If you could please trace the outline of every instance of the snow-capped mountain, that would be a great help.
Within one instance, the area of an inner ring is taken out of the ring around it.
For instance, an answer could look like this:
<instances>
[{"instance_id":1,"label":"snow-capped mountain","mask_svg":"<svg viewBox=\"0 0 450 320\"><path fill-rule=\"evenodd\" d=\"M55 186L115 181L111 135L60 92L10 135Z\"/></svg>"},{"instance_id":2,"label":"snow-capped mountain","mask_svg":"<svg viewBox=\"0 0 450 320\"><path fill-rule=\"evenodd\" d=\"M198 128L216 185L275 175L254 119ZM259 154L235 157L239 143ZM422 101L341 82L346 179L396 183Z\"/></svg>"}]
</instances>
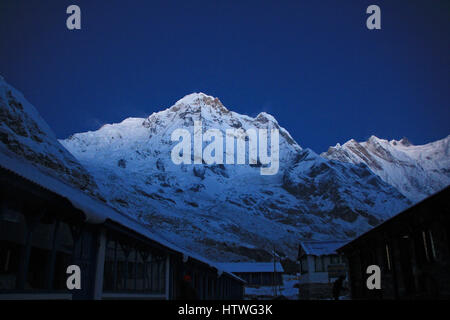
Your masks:
<instances>
[{"instance_id":1,"label":"snow-capped mountain","mask_svg":"<svg viewBox=\"0 0 450 320\"><path fill-rule=\"evenodd\" d=\"M21 93L5 82L4 78L0 76L0 151L12 157L16 157L27 160L41 170L48 174L63 180L67 183L98 197L102 198L98 193L97 185L92 177L80 164L58 141L56 137L45 121L41 118L36 109L25 99Z\"/></svg>"},{"instance_id":2,"label":"snow-capped mountain","mask_svg":"<svg viewBox=\"0 0 450 320\"><path fill-rule=\"evenodd\" d=\"M334 147L330 147L327 152L321 154L324 158L337 160L342 162L358 164L362 163L366 164L369 168L386 182L394 186L404 195L415 202L420 200L450 185L450 135L443 139L423 145L413 145L405 137L399 141L394 140L389 141L372 136L365 142L358 142L353 139L342 145L338 144Z\"/></svg>"},{"instance_id":3,"label":"snow-capped mountain","mask_svg":"<svg viewBox=\"0 0 450 320\"><path fill-rule=\"evenodd\" d=\"M326 159L308 149L302 149L271 115L263 112L254 118L228 110L218 99L201 93L194 93L185 97L166 110L152 114L147 118L129 118L119 123L105 125L97 131L76 134L65 140L60 141L96 179L102 194L112 206L139 219L153 229L165 231L168 237L179 245L198 252L217 261L243 260L247 259L270 260L273 247L281 254L295 259L299 239L310 239L351 238L363 232L406 207L410 202L394 188L372 173L365 165L345 163ZM279 129L280 167L276 175L260 175L261 164L243 165L219 164L173 164L170 153L177 142L172 141L171 134L175 129L186 129L193 137L194 124L201 120L203 133L210 129L217 129L225 135L227 129Z\"/></svg>"}]
</instances>

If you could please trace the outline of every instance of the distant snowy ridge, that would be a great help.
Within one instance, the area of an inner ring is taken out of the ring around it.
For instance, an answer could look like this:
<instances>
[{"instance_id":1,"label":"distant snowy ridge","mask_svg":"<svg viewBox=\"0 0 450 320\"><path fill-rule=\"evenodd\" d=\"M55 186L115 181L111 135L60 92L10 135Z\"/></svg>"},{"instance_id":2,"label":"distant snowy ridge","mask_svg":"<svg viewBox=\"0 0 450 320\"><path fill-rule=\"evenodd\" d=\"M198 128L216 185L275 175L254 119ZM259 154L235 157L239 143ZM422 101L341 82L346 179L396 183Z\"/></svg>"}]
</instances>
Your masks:
<instances>
[{"instance_id":1,"label":"distant snowy ridge","mask_svg":"<svg viewBox=\"0 0 450 320\"><path fill-rule=\"evenodd\" d=\"M363 163L367 166L382 179L395 187L408 198L416 202L450 185L450 135L443 139L423 145L414 145L405 138L398 141L394 140L389 141L372 136L365 142L358 142L353 139L348 141L342 145L338 144L334 147L330 147L327 152L321 154L324 158L336 160L349 163L358 164Z\"/></svg>"}]
</instances>

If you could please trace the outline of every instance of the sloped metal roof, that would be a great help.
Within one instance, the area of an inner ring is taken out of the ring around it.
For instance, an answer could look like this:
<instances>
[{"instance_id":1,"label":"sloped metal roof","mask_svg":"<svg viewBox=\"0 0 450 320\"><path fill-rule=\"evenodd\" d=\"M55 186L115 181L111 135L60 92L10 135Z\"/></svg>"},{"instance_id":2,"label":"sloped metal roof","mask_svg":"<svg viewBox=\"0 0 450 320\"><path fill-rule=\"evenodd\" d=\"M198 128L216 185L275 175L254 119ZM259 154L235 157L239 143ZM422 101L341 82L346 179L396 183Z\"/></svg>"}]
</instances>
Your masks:
<instances>
[{"instance_id":1,"label":"sloped metal roof","mask_svg":"<svg viewBox=\"0 0 450 320\"><path fill-rule=\"evenodd\" d=\"M276 261L274 269L274 262L233 262L231 263L218 263L219 267L228 272L254 273L255 272L275 272L279 272L283 273L284 271L283 267L282 267L281 263L277 262Z\"/></svg>"},{"instance_id":2,"label":"sloped metal roof","mask_svg":"<svg viewBox=\"0 0 450 320\"><path fill-rule=\"evenodd\" d=\"M344 245L351 240L338 240L336 241L304 241L300 242L300 245L306 255L313 255L317 256L338 254L336 250Z\"/></svg>"}]
</instances>

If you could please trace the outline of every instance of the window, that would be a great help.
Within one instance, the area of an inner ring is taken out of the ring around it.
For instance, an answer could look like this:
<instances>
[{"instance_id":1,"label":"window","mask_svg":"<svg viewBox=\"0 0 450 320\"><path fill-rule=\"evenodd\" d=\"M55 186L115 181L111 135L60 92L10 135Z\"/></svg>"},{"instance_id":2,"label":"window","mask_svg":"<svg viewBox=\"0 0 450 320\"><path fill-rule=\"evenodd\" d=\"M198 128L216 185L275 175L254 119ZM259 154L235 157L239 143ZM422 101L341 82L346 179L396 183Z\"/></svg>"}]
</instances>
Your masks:
<instances>
[{"instance_id":1,"label":"window","mask_svg":"<svg viewBox=\"0 0 450 320\"><path fill-rule=\"evenodd\" d=\"M33 229L30 255L29 259L27 279L26 278L25 288L34 289L42 289L46 288L46 279L49 275L47 273L48 269L47 264L51 257L52 245L52 239L58 228L55 223L50 224L48 223L43 223L37 222Z\"/></svg>"},{"instance_id":2,"label":"window","mask_svg":"<svg viewBox=\"0 0 450 320\"><path fill-rule=\"evenodd\" d=\"M270 272L264 272L266 273L262 273L262 285L272 285L273 281L274 281L273 276L274 278L274 273Z\"/></svg>"},{"instance_id":3,"label":"window","mask_svg":"<svg viewBox=\"0 0 450 320\"><path fill-rule=\"evenodd\" d=\"M117 260L116 256L117 254L116 249L117 243L116 241L108 240L106 246L105 253L104 276L104 280L103 282L104 286L104 290L108 291L112 290L116 288L116 280L117 272L116 274L117 266Z\"/></svg>"},{"instance_id":4,"label":"window","mask_svg":"<svg viewBox=\"0 0 450 320\"><path fill-rule=\"evenodd\" d=\"M342 261L340 261L340 256L338 255L331 255L330 258L330 263L333 264L338 264Z\"/></svg>"},{"instance_id":5,"label":"window","mask_svg":"<svg viewBox=\"0 0 450 320\"><path fill-rule=\"evenodd\" d=\"M328 267L328 266L331 262L331 256L322 256L322 267L325 273L327 271Z\"/></svg>"},{"instance_id":6,"label":"window","mask_svg":"<svg viewBox=\"0 0 450 320\"><path fill-rule=\"evenodd\" d=\"M126 284L127 272L128 264L129 252L125 246L125 251L123 245L119 242L117 242L116 249L116 256L117 262L116 260L117 268L117 273L115 277L116 281L115 286L116 284L116 289L120 291L126 291Z\"/></svg>"},{"instance_id":7,"label":"window","mask_svg":"<svg viewBox=\"0 0 450 320\"><path fill-rule=\"evenodd\" d=\"M1 208L0 215L0 290L12 290L16 288L16 282L19 270L21 251L25 241L26 235L26 231L25 218L21 213L3 208Z\"/></svg>"},{"instance_id":8,"label":"window","mask_svg":"<svg viewBox=\"0 0 450 320\"><path fill-rule=\"evenodd\" d=\"M314 256L315 264L315 272L323 272L325 271L324 260L322 256Z\"/></svg>"},{"instance_id":9,"label":"window","mask_svg":"<svg viewBox=\"0 0 450 320\"><path fill-rule=\"evenodd\" d=\"M15 243L6 241L0 241L0 290L6 290L15 289L16 283L16 279L19 268L20 253L21 247Z\"/></svg>"},{"instance_id":10,"label":"window","mask_svg":"<svg viewBox=\"0 0 450 320\"><path fill-rule=\"evenodd\" d=\"M144 266L145 266L144 262L143 255L137 251L136 250L137 255L136 257L135 272L136 290L140 291L144 290L145 286L145 277Z\"/></svg>"},{"instance_id":11,"label":"window","mask_svg":"<svg viewBox=\"0 0 450 320\"><path fill-rule=\"evenodd\" d=\"M26 291L43 290L48 291L67 290L66 283L67 276L66 272L67 266L71 264L74 243L70 226L66 223L56 219L51 214L39 217L31 214L28 219L22 212L3 207L0 213L0 290L8 292L13 291ZM28 251L28 255L23 254Z\"/></svg>"},{"instance_id":12,"label":"window","mask_svg":"<svg viewBox=\"0 0 450 320\"><path fill-rule=\"evenodd\" d=\"M165 275L166 263L165 256L149 250L126 244L124 239L118 240L112 237L107 240L105 255L104 276L104 291L123 292L130 292L161 293L165 293L165 285L166 273Z\"/></svg>"}]
</instances>

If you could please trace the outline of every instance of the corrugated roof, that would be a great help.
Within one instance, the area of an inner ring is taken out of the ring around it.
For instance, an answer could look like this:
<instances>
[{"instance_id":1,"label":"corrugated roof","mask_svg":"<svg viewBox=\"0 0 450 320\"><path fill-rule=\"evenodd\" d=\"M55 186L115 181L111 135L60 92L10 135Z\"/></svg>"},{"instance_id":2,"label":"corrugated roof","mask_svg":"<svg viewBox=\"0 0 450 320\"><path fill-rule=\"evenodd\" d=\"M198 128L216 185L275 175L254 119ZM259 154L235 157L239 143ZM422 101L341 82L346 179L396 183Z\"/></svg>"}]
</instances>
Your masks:
<instances>
[{"instance_id":1,"label":"corrugated roof","mask_svg":"<svg viewBox=\"0 0 450 320\"><path fill-rule=\"evenodd\" d=\"M301 246L306 255L313 255L317 256L338 254L336 250L344 245L351 240L338 240L336 241L304 241L300 242L300 246Z\"/></svg>"},{"instance_id":2,"label":"corrugated roof","mask_svg":"<svg viewBox=\"0 0 450 320\"><path fill-rule=\"evenodd\" d=\"M241 273L250 272L275 272L273 271L280 272L285 272L280 262L276 262L274 270L274 262L231 262L233 263L218 263L219 266L224 270L228 272L243 272Z\"/></svg>"}]
</instances>

